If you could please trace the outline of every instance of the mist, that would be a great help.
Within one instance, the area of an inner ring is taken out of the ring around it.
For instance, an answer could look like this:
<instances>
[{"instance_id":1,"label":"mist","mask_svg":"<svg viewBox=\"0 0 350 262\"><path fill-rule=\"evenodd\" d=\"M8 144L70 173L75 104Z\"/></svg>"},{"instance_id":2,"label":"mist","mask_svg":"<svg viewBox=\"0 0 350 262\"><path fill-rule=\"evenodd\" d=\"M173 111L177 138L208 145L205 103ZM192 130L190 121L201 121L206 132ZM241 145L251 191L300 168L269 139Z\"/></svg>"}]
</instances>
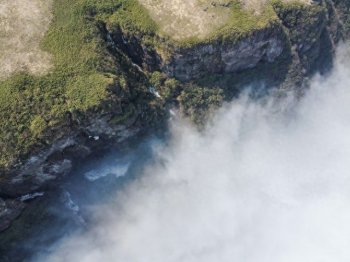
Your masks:
<instances>
[{"instance_id":1,"label":"mist","mask_svg":"<svg viewBox=\"0 0 350 262\"><path fill-rule=\"evenodd\" d=\"M316 76L312 81L310 89L302 99L295 99L292 93L281 99L273 94L257 101L250 99L249 94L242 94L241 98L221 108L205 130L200 132L184 120L176 118L170 121L171 138L166 144L154 146L155 161L145 167L140 175L115 195L112 203L93 207L91 222L86 232L73 234L54 247L53 252L38 259L42 261L71 261L94 262L106 261L159 262L205 262L209 261L272 262L321 262L350 261L350 62L349 55L341 50L333 71L328 77Z\"/></svg>"}]
</instances>

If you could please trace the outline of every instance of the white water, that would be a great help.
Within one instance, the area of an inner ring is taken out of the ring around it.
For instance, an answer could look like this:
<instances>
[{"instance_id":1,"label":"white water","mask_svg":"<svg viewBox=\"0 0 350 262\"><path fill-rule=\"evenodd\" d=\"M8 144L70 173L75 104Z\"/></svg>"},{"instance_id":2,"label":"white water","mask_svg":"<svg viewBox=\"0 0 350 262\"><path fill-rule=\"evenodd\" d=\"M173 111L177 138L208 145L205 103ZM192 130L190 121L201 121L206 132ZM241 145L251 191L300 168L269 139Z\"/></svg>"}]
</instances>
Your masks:
<instances>
[{"instance_id":1,"label":"white water","mask_svg":"<svg viewBox=\"0 0 350 262\"><path fill-rule=\"evenodd\" d=\"M23 202L34 199L38 197L40 197L44 196L45 193L43 192L34 192L36 193L28 194L24 195L18 198L19 200Z\"/></svg>"},{"instance_id":2,"label":"white water","mask_svg":"<svg viewBox=\"0 0 350 262\"><path fill-rule=\"evenodd\" d=\"M49 257L45 257L41 261L70 261L93 262L105 261L128 262L268 262L350 262L350 70L349 57L342 54L332 75L326 79L316 78L313 82L311 91L297 104L292 97L279 104L272 98L268 101L252 102L245 96L222 109L218 114L212 126L203 133L199 133L189 125L179 120L172 121L172 136L169 146L154 149L159 153L157 163L146 167L143 175L115 196L115 202L96 209L92 224L88 232L65 239Z\"/></svg>"},{"instance_id":3,"label":"white water","mask_svg":"<svg viewBox=\"0 0 350 262\"><path fill-rule=\"evenodd\" d=\"M113 163L113 165L105 165L103 168L95 169L89 171L84 174L85 178L90 181L93 182L109 175L114 175L116 178L124 176L128 172L130 164L130 162L125 162L127 163Z\"/></svg>"}]
</instances>

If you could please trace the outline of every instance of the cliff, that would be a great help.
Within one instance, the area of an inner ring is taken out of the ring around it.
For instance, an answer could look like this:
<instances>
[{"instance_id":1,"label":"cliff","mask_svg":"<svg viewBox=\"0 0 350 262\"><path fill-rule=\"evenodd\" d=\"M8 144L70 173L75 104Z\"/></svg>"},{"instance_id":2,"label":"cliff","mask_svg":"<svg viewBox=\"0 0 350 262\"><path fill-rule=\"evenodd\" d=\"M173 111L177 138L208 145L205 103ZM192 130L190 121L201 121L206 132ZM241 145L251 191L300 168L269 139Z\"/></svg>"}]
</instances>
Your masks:
<instances>
[{"instance_id":1,"label":"cliff","mask_svg":"<svg viewBox=\"0 0 350 262\"><path fill-rule=\"evenodd\" d=\"M52 56L52 67L45 75L33 75L30 71L20 70L0 81L0 230L7 228L25 206L19 197L39 190L44 191L56 186L61 178L70 172L75 163L98 151L120 143L151 128L160 126L166 120L168 107L174 106L198 124L203 123L211 109L236 96L244 86L256 82L264 82L266 86L289 89L306 85L305 79L315 72L326 72L331 66L335 44L349 35L349 2L345 0L323 0L310 3L303 1L277 1L267 2L258 7L251 7L248 1L188 1L193 9L179 14L163 1L112 0L108 1L86 0L55 0L52 7L53 19L39 46Z\"/></svg>"}]
</instances>

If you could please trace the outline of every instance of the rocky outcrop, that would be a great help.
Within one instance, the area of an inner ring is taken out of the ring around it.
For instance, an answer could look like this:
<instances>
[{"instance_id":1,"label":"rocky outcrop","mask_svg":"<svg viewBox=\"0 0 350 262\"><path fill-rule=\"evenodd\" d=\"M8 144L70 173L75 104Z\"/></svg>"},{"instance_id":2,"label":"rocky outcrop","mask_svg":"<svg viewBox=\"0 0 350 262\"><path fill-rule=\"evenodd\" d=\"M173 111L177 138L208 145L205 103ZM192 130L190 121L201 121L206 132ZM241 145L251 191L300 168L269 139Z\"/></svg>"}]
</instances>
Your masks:
<instances>
[{"instance_id":1,"label":"rocky outcrop","mask_svg":"<svg viewBox=\"0 0 350 262\"><path fill-rule=\"evenodd\" d=\"M318 5L306 6L284 6L280 4L275 4L275 10L288 34L290 43L296 59L299 63L300 71L307 75L316 71L324 72L328 70L331 65L336 42L337 43L342 39L344 31L341 22L333 5L328 1L321 1Z\"/></svg>"},{"instance_id":2,"label":"rocky outcrop","mask_svg":"<svg viewBox=\"0 0 350 262\"><path fill-rule=\"evenodd\" d=\"M128 33L123 31L119 26L113 28L109 28L105 25L100 26L107 36L107 40L111 42L113 46L119 50L124 54L126 54L131 61L135 64L144 69L148 71L160 70L161 60L160 55L156 52L155 47L151 45L143 42L142 36L132 35ZM159 41L163 41L160 38Z\"/></svg>"},{"instance_id":3,"label":"rocky outcrop","mask_svg":"<svg viewBox=\"0 0 350 262\"><path fill-rule=\"evenodd\" d=\"M62 179L68 174L76 164L90 156L93 152L96 154L109 148L113 145L119 145L146 130L145 122L140 120L141 114L135 110L131 116L121 123L115 123L116 115L109 113L102 115L95 115L74 128L69 132L48 147L44 147L30 156L30 158L17 168L2 174L0 182L0 223L0 232L4 230L10 226L11 222L19 216L25 206L25 202L34 198L43 196L44 192L58 187Z\"/></svg>"},{"instance_id":4,"label":"rocky outcrop","mask_svg":"<svg viewBox=\"0 0 350 262\"><path fill-rule=\"evenodd\" d=\"M267 62L272 63L285 51L289 48L283 28L278 25L271 25L271 27L251 32L248 36L236 41L226 40L219 38L206 43L201 43L188 47L183 47L174 45L170 45L163 39L158 38L161 48L157 49L144 43L142 37L132 36L126 33L124 34L120 28L112 29L111 36L117 47L127 53L134 63L148 71L160 70L168 75L168 77L173 77L182 81L187 81L196 79L209 74L219 74L231 73L255 67L260 62Z\"/></svg>"},{"instance_id":5,"label":"rocky outcrop","mask_svg":"<svg viewBox=\"0 0 350 262\"><path fill-rule=\"evenodd\" d=\"M239 72L256 67L261 64L271 65L282 57L293 56L294 71L307 75L314 70L321 70L329 64L335 43L341 39L344 26L341 22L336 6L329 0L324 0L311 6L276 4L274 7L279 18L279 22L272 23L266 28L254 30L248 34L234 40L230 39L219 38L188 46L178 46L169 43L157 36L152 36L159 45L152 45L149 36L125 34L120 27L106 29L106 25L100 25L103 32L110 43L113 52L126 55L138 69L146 72L161 71L171 78L175 78L184 81L191 81L206 76L216 74L229 74ZM1 176L0 185L0 196L7 197L17 197L37 190L70 172L74 162L78 159L82 159L90 155L92 151L112 143L119 142L136 134L141 129L139 123L135 124L140 116L145 118L145 110L132 108L127 112L123 112L120 102L112 102L114 110L105 110L106 114L98 112L82 121L73 111L64 132L48 145L41 147L15 168ZM117 114L124 114L122 124L118 119ZM127 87L123 92L130 92ZM284 67L291 67L288 63Z\"/></svg>"},{"instance_id":6,"label":"rocky outcrop","mask_svg":"<svg viewBox=\"0 0 350 262\"><path fill-rule=\"evenodd\" d=\"M253 30L247 34L234 40L229 40L219 37L213 40L187 46L178 46L156 36L152 41L158 43L157 47L150 45L149 36L140 35L136 36L125 32L120 28L109 28L112 38L118 48L127 54L135 64L148 71L158 70L181 81L189 81L213 74L227 74L239 72L256 67L260 64L272 64L282 57L292 56L291 62L298 63L295 70L301 70L305 76L319 70L324 71L328 68L333 56L335 44L344 38L344 25L339 11L331 0L321 0L310 5L297 4L288 5L278 2L273 6L280 21L270 23L266 28Z\"/></svg>"},{"instance_id":7,"label":"rocky outcrop","mask_svg":"<svg viewBox=\"0 0 350 262\"><path fill-rule=\"evenodd\" d=\"M269 77L279 77L294 84L316 71L326 71L331 63L335 44L345 37L348 15L341 7L349 8L349 4L341 1L322 0L310 6L296 6L274 5L279 20L262 29L255 29L245 35L238 38L227 39L222 37L187 46L178 46L158 36L134 35L123 31L122 27L109 28L103 23L100 28L110 46L110 50L117 58L122 56L131 62L123 65L141 73L133 80L141 82L137 77L144 78L156 71L160 71L168 78L175 78L182 83L177 86L176 97L182 92L177 89L185 89L186 82L193 82L201 78L216 75L233 75L235 83L239 81L235 74L245 72L263 65L267 71L271 68L278 66ZM157 93L153 91L149 92L147 80L142 79L143 91L149 94L141 93L127 85L122 88L120 82L113 87L117 97L127 96L127 99L107 101L106 106L82 118L77 112L69 112L66 125L47 134L51 139L34 149L10 170L4 171L0 179L0 231L6 229L21 212L24 207L22 196L41 190L46 190L57 185L61 178L70 173L75 164L96 152L122 142L146 130L152 123L164 120L164 115L157 115L156 110L150 107L156 103L143 103L142 100ZM214 86L205 86L210 90ZM160 111L164 112L165 104ZM283 59L283 63L276 63Z\"/></svg>"},{"instance_id":8,"label":"rocky outcrop","mask_svg":"<svg viewBox=\"0 0 350 262\"><path fill-rule=\"evenodd\" d=\"M224 74L236 72L255 67L260 62L264 62L273 63L288 47L284 31L279 27L273 27L262 30L255 31L250 35L240 40L234 42L221 40L219 39L213 42L205 44L201 44L188 48L175 48L172 52L171 57L164 61L161 66L162 70L168 74L168 76L176 78L183 81L187 81L200 78L208 74Z\"/></svg>"},{"instance_id":9,"label":"rocky outcrop","mask_svg":"<svg viewBox=\"0 0 350 262\"><path fill-rule=\"evenodd\" d=\"M12 221L16 219L21 213L25 207L25 204L18 200L4 200L0 198L0 232L5 230L6 229L11 225Z\"/></svg>"},{"instance_id":10,"label":"rocky outcrop","mask_svg":"<svg viewBox=\"0 0 350 262\"><path fill-rule=\"evenodd\" d=\"M135 115L130 117L127 122L120 124L112 124L113 115L111 114L89 119L87 126L80 126L56 141L49 147L41 150L36 154L31 155L27 161L17 169L2 175L0 182L0 196L11 198L16 198L44 188L56 183L58 179L63 177L70 172L74 163L89 156L93 151L97 151L109 146L109 144L115 143L119 143L137 134L140 130L135 123L138 115L135 111Z\"/></svg>"}]
</instances>

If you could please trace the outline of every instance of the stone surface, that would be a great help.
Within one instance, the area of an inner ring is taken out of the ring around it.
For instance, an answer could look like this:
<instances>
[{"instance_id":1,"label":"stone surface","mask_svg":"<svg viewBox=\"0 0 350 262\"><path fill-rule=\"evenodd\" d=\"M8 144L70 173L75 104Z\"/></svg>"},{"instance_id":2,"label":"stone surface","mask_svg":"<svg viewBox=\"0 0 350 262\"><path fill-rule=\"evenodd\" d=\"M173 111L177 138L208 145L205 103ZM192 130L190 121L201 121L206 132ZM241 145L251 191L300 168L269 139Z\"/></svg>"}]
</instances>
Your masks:
<instances>
[{"instance_id":1,"label":"stone surface","mask_svg":"<svg viewBox=\"0 0 350 262\"><path fill-rule=\"evenodd\" d=\"M196 79L208 74L222 73L231 73L255 67L260 62L274 62L287 48L285 41L285 37L282 31L278 30L261 30L248 37L234 43L228 43L216 42L197 46L187 49L176 49L169 60L163 64L164 71L170 76L185 81Z\"/></svg>"},{"instance_id":2,"label":"stone surface","mask_svg":"<svg viewBox=\"0 0 350 262\"><path fill-rule=\"evenodd\" d=\"M109 114L90 119L85 126L81 126L77 130L67 134L47 148L42 149L37 153L30 156L27 161L18 168L9 173L2 176L0 182L0 196L15 198L35 192L55 183L70 172L74 163L89 156L93 151L97 151L101 148L107 147L114 143L119 143L130 137L134 136L138 133L139 129L135 126L136 116L131 117L125 124L114 125L110 121L113 115Z\"/></svg>"},{"instance_id":3,"label":"stone surface","mask_svg":"<svg viewBox=\"0 0 350 262\"><path fill-rule=\"evenodd\" d=\"M4 200L0 198L0 232L1 232L7 229L11 224L22 212L25 207L25 204L20 201L16 200Z\"/></svg>"},{"instance_id":4,"label":"stone surface","mask_svg":"<svg viewBox=\"0 0 350 262\"><path fill-rule=\"evenodd\" d=\"M164 39L158 38L161 48L150 45L140 36L127 34L120 28L110 28L106 35L111 38L113 46L124 54L142 71L146 72L161 71L169 77L173 77L183 81L190 81L214 74L232 74L256 67L262 63L268 66L284 55L290 55L292 63L285 66L306 77L312 69L319 69L316 65L323 65L329 62L319 60L325 57L332 57L334 44L341 39L342 24L335 6L331 4L325 5L322 0L322 8L310 16L306 9L304 13L298 9L296 14L290 11L278 14L282 23L263 29L259 29L234 41L226 41L219 39L186 47L179 47L168 45ZM54 142L43 146L28 156L11 171L1 176L0 183L0 217L0 230L8 227L14 219L19 216L25 205L16 199L28 194L41 190L45 191L50 186L57 186L60 179L70 172L75 163L87 157L92 153L102 148L108 148L111 144L119 143L143 131L147 127L149 105L142 107L136 104L136 98L129 98L124 100L130 103L135 103L135 112L128 116L122 124L113 124L113 117L122 115L121 105L111 102L109 109L102 112L96 112L90 116L84 116L83 120L72 112L70 125L54 132L60 134ZM124 87L125 97L130 95L133 87ZM298 17L296 24L292 18ZM160 51L167 51L166 56ZM290 83L295 84L295 78ZM116 89L120 90L119 85Z\"/></svg>"}]
</instances>

